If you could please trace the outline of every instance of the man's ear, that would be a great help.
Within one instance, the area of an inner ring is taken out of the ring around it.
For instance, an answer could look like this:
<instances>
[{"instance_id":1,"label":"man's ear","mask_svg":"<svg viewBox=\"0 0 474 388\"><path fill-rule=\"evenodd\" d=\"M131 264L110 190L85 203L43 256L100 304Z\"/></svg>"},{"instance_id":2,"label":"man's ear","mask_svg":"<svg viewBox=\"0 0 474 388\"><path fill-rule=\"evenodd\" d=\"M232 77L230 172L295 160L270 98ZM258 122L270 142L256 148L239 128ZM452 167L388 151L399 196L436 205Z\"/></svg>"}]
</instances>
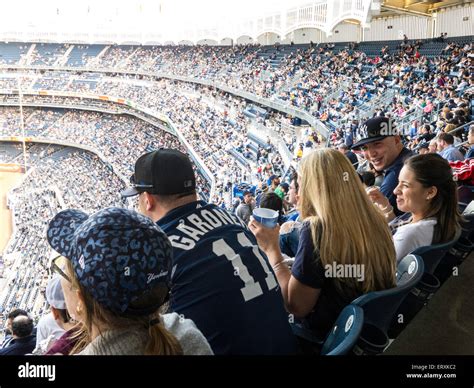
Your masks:
<instances>
[{"instance_id":1,"label":"man's ear","mask_svg":"<svg viewBox=\"0 0 474 388\"><path fill-rule=\"evenodd\" d=\"M150 211L154 210L155 207L157 202L154 196L153 195L146 192L144 192L143 195L144 195L145 205L146 211L150 212Z\"/></svg>"},{"instance_id":2,"label":"man's ear","mask_svg":"<svg viewBox=\"0 0 474 388\"><path fill-rule=\"evenodd\" d=\"M56 308L55 308L51 306L51 312L55 320L58 320L60 317L59 313Z\"/></svg>"}]
</instances>

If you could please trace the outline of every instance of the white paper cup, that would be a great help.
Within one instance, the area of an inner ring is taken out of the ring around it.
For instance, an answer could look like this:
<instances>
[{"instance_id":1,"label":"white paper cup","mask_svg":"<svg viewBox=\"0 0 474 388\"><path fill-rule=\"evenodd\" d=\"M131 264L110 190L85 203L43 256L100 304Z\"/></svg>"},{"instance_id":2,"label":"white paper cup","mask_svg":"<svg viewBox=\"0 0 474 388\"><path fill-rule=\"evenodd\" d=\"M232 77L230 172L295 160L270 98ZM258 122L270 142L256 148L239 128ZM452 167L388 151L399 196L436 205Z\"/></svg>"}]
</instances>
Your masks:
<instances>
[{"instance_id":1,"label":"white paper cup","mask_svg":"<svg viewBox=\"0 0 474 388\"><path fill-rule=\"evenodd\" d=\"M271 209L261 208L257 208L253 210L253 217L256 221L260 223L265 227L269 228L273 228L278 224L278 220L279 214L277 211Z\"/></svg>"}]
</instances>

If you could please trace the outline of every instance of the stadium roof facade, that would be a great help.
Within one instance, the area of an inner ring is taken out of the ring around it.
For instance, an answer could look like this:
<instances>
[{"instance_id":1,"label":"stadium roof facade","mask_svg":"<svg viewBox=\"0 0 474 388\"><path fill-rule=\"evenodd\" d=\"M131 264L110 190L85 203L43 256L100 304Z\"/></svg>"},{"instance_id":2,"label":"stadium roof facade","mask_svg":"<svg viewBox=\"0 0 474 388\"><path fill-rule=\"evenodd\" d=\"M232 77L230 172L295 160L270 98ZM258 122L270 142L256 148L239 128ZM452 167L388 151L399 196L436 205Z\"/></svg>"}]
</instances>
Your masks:
<instances>
[{"instance_id":1,"label":"stadium roof facade","mask_svg":"<svg viewBox=\"0 0 474 388\"><path fill-rule=\"evenodd\" d=\"M198 1L186 0L103 0L99 1L55 0L18 0L4 3L0 8L0 41L15 41L126 44L160 44L186 42L195 43L205 40L217 43L227 40L235 42L242 36L248 36L250 41L256 41L259 36L268 33L276 34L281 40L293 31L304 28L316 28L330 36L335 26L345 20L367 27L373 17L387 16L397 14L410 14L428 17L441 8L471 2L470 0L312 0L236 0L228 1L202 0Z\"/></svg>"}]
</instances>

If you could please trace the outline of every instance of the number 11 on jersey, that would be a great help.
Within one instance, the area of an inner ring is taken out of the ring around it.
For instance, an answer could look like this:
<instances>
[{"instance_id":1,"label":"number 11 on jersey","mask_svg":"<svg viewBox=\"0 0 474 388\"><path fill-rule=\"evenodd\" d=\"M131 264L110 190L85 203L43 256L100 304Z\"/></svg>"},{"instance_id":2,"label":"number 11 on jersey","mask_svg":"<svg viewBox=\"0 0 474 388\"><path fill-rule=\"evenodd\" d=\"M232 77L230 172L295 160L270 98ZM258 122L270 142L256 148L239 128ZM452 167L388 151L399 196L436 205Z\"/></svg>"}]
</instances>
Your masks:
<instances>
[{"instance_id":1,"label":"number 11 on jersey","mask_svg":"<svg viewBox=\"0 0 474 388\"><path fill-rule=\"evenodd\" d=\"M250 274L247 268L243 263L241 257L228 245L224 239L219 239L213 243L213 252L218 256L225 256L230 262L238 275L245 285L241 290L243 296L246 302L263 294L261 286ZM277 287L277 282L267 263L263 257L257 246L253 245L251 241L244 235L246 234L242 232L238 234L238 241L242 247L251 247L253 253L262 266L266 274L265 280L268 289L271 290Z\"/></svg>"}]
</instances>

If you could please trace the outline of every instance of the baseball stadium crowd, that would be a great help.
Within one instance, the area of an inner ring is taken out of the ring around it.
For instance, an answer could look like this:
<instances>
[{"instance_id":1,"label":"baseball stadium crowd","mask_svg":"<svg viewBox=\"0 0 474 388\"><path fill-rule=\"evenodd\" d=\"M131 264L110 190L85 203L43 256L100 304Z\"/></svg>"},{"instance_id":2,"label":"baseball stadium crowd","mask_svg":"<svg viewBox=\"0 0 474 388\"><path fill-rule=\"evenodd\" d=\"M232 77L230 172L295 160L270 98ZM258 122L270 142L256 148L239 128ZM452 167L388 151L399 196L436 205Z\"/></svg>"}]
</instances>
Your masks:
<instances>
[{"instance_id":1,"label":"baseball stadium crowd","mask_svg":"<svg viewBox=\"0 0 474 388\"><path fill-rule=\"evenodd\" d=\"M0 305L3 319L14 308L27 309L36 318L41 315L45 307L39 291L45 287L49 274L46 269L50 258L50 250L44 240L45 230L48 220L62 208L67 207L96 211L108 204L118 205L122 202L116 192L125 187L123 182L95 155L80 150L58 146L34 145L28 149L30 171L20 186L12 190L8 198L9 206L13 212L14 232L7 248L3 253L4 277L7 285L1 294ZM9 163L22 162L22 149L13 145L2 147L1 163Z\"/></svg>"},{"instance_id":2,"label":"baseball stadium crowd","mask_svg":"<svg viewBox=\"0 0 474 388\"><path fill-rule=\"evenodd\" d=\"M19 45L17 64L49 66L49 70L0 70L0 91L24 88L22 121L17 107L0 107L0 137L28 135L46 139L46 144L28 144L27 174L21 184L8 194L8 205L13 214L14 233L0 261L4 286L0 294L0 315L8 331L0 350L0 354L283 354L328 351L293 336L296 327L324 341L345 306L367 293L397 287L396 272L413 250L435 244L455 243L461 233L462 211L472 197L458 198L459 187L474 182L470 160L474 156L473 95L473 42L449 42L439 56L422 56L423 42L404 42L391 51L385 46L376 57L368 55L353 45L335 50L335 46L265 47L254 45L227 47L106 47L39 45L30 51ZM310 113L329 129L327 140L304 122L213 87L159 77L159 75L180 76L213 82ZM131 115L132 109L101 100L71 96L35 96L27 90L83 93L124 99L153 116L165 115L171 122L155 125ZM361 279L343 279L326 274L331 265L361 266L365 272ZM25 163L21 145L2 143L0 163ZM213 176L213 193L210 178L171 129L173 124ZM265 227L254 211L258 207L276 211L273 228ZM15 102L17 97L4 93L0 103ZM47 140L68 142L72 145L47 145ZM91 69L87 71L54 70L63 67ZM81 110L87 105L110 113ZM110 70L151 74L115 74ZM87 146L96 154L71 146ZM131 275L124 275L125 264L132 269Z\"/></svg>"}]
</instances>

